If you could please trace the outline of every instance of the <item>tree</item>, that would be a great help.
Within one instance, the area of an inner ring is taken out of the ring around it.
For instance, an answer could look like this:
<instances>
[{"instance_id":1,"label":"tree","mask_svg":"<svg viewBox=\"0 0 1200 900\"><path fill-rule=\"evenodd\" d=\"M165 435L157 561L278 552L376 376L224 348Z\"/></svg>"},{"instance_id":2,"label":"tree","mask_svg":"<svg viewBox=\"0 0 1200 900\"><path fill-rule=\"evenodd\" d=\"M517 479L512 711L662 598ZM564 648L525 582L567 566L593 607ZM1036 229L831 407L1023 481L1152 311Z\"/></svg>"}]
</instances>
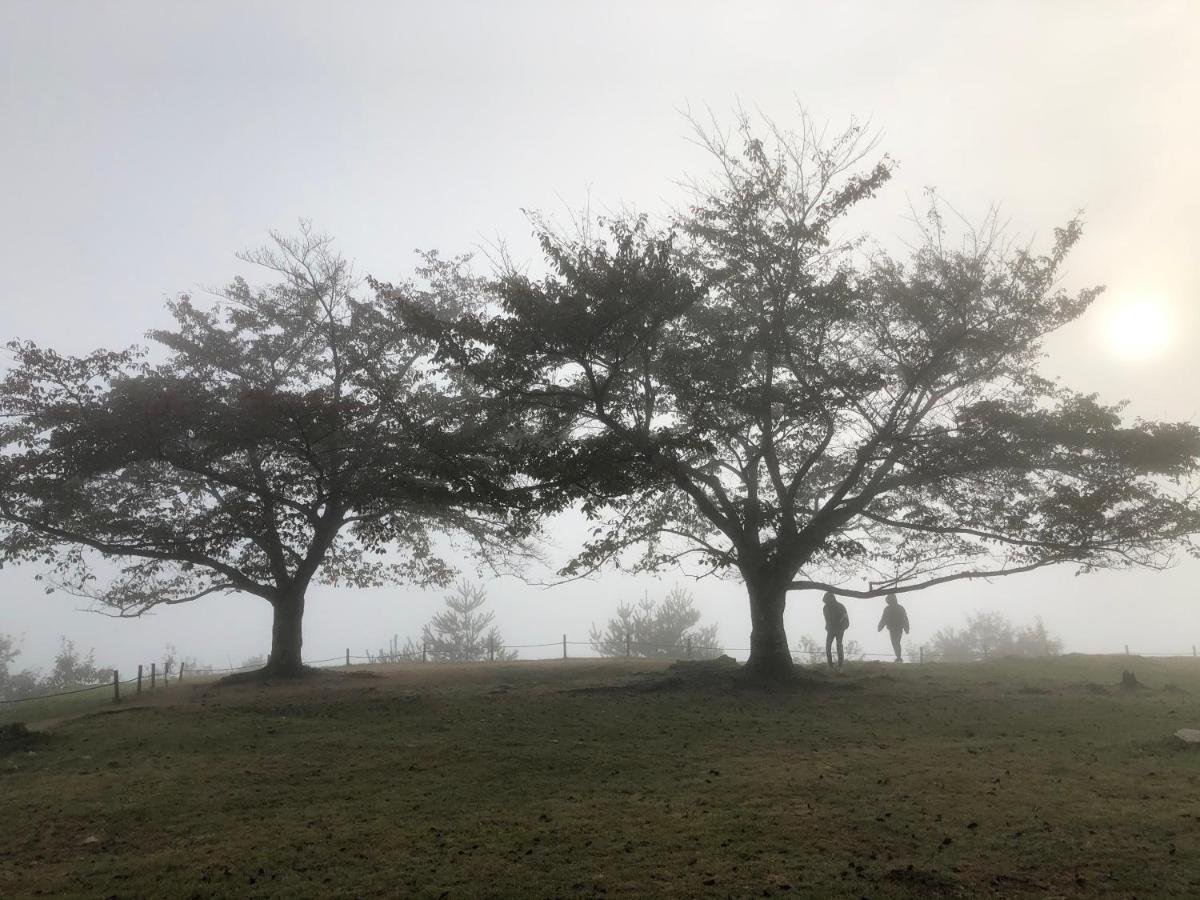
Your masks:
<instances>
[{"instance_id":1,"label":"tree","mask_svg":"<svg viewBox=\"0 0 1200 900\"><path fill-rule=\"evenodd\" d=\"M194 675L211 674L215 667L210 664L203 664L194 656L184 656L175 645L169 643L165 646L162 656L162 669L164 676L176 675L183 673Z\"/></svg>"},{"instance_id":2,"label":"tree","mask_svg":"<svg viewBox=\"0 0 1200 900\"><path fill-rule=\"evenodd\" d=\"M0 634L0 673L4 674L0 677L7 676L8 665L20 652L17 642L11 635L4 634Z\"/></svg>"},{"instance_id":3,"label":"tree","mask_svg":"<svg viewBox=\"0 0 1200 900\"><path fill-rule=\"evenodd\" d=\"M986 611L969 615L964 630L949 628L938 630L929 645L931 658L946 661L966 661L998 656L1053 656L1062 652L1062 640L1050 635L1039 616L1034 625L1018 628L1002 614L994 611Z\"/></svg>"},{"instance_id":4,"label":"tree","mask_svg":"<svg viewBox=\"0 0 1200 900\"><path fill-rule=\"evenodd\" d=\"M1166 564L1200 527L1199 504L1183 483L1200 460L1200 430L1190 423L1124 422L1120 409L1057 385L1037 374L1043 337L1082 315L1099 289L1068 293L1057 284L1062 263L1082 232L1078 219L1055 231L1053 245L1042 254L1006 242L994 214L956 241L935 197L905 260L843 237L855 207L875 194L892 176L889 159L863 165L874 146L856 125L832 141L821 141L807 118L798 136L771 125L764 141L745 116L739 122L740 150L716 128L696 130L717 163L714 180L694 183L692 204L659 229L643 217L622 217L568 236L534 218L548 270L540 276L510 267L493 282L494 312L469 315L448 325L411 304L393 303L394 314L438 339L447 371L467 371L487 393L524 400L564 436L563 447L542 459L544 481L564 505L575 500L594 523L593 536L563 574L578 577L611 562L641 571L690 562L699 572L732 575L746 584L752 629L749 673L775 678L793 670L782 616L789 590L816 590L863 598L917 590L947 581L1013 574L1065 562L1080 569Z\"/></svg>"},{"instance_id":5,"label":"tree","mask_svg":"<svg viewBox=\"0 0 1200 900\"><path fill-rule=\"evenodd\" d=\"M116 615L139 615L156 606L187 602L215 593L241 593L265 600L274 608L269 673L288 676L300 673L305 595L312 581L368 587L398 580L442 584L453 574L431 543L440 532L464 534L495 563L528 531L506 492L510 462L503 422L449 378L429 372L426 344L384 316L376 301L355 299L351 268L325 238L304 225L295 239L273 233L270 247L241 257L271 273L277 283L257 290L238 277L208 309L183 296L168 305L176 327L148 334L161 348L154 356L139 348L70 358L23 341L8 344L15 361L0 387L0 562L41 561L50 567L50 584L87 596ZM408 299L433 315L452 316L474 295L461 263L427 256L417 284L404 285ZM120 561L117 577L101 586L93 567L96 557Z\"/></svg>"},{"instance_id":6,"label":"tree","mask_svg":"<svg viewBox=\"0 0 1200 900\"><path fill-rule=\"evenodd\" d=\"M27 669L19 672L10 672L9 665L20 654L19 643L10 635L0 633L0 699L15 699L33 695L36 691L38 683L38 673Z\"/></svg>"},{"instance_id":7,"label":"tree","mask_svg":"<svg viewBox=\"0 0 1200 900\"><path fill-rule=\"evenodd\" d=\"M693 658L710 659L722 655L723 650L718 643L718 625L699 627L701 613L695 608L693 595L684 588L673 587L661 601L651 601L647 595L635 605L622 603L617 607L617 615L609 620L603 632L592 624L589 634L592 649L601 655L611 657L630 655L640 657L678 659L689 647Z\"/></svg>"},{"instance_id":8,"label":"tree","mask_svg":"<svg viewBox=\"0 0 1200 900\"><path fill-rule=\"evenodd\" d=\"M95 665L94 650L89 650L85 656L78 650L73 642L64 636L52 670L45 678L40 681L39 687L49 690L61 690L104 682L111 678L112 668L99 668Z\"/></svg>"},{"instance_id":9,"label":"tree","mask_svg":"<svg viewBox=\"0 0 1200 900\"><path fill-rule=\"evenodd\" d=\"M455 585L454 591L444 598L446 609L435 615L423 629L422 637L425 651L436 662L467 662L493 659L506 661L516 659L518 652L506 650L501 633L494 623L494 611L481 612L488 596L482 586L463 581Z\"/></svg>"},{"instance_id":10,"label":"tree","mask_svg":"<svg viewBox=\"0 0 1200 900\"><path fill-rule=\"evenodd\" d=\"M1015 631L1012 646L1005 651L1011 655L1026 656L1056 656L1062 653L1063 643L1061 639L1049 633L1040 617L1036 617L1034 625L1020 628Z\"/></svg>"}]
</instances>

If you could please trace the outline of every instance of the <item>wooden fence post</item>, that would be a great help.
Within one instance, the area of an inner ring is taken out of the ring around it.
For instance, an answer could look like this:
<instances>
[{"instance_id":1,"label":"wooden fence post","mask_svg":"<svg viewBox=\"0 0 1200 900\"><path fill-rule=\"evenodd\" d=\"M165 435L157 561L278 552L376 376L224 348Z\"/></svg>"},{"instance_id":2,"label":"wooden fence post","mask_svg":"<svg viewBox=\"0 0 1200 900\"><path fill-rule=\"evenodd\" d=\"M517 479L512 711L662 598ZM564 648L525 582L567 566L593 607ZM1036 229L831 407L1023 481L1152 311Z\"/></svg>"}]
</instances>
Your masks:
<instances>
[{"instance_id":1,"label":"wooden fence post","mask_svg":"<svg viewBox=\"0 0 1200 900\"><path fill-rule=\"evenodd\" d=\"M690 659L692 658L692 638L689 636L686 641L686 648L687 658Z\"/></svg>"},{"instance_id":2,"label":"wooden fence post","mask_svg":"<svg viewBox=\"0 0 1200 900\"><path fill-rule=\"evenodd\" d=\"M139 663L137 673L137 678L136 695L140 696L142 689L143 665Z\"/></svg>"},{"instance_id":3,"label":"wooden fence post","mask_svg":"<svg viewBox=\"0 0 1200 900\"><path fill-rule=\"evenodd\" d=\"M627 631L626 636L625 646L626 654L625 652L626 657L631 657L631 638L629 633Z\"/></svg>"},{"instance_id":4,"label":"wooden fence post","mask_svg":"<svg viewBox=\"0 0 1200 900\"><path fill-rule=\"evenodd\" d=\"M350 649L346 647L345 656L345 663L346 667L350 667Z\"/></svg>"},{"instance_id":5,"label":"wooden fence post","mask_svg":"<svg viewBox=\"0 0 1200 900\"><path fill-rule=\"evenodd\" d=\"M567 659L567 637L565 632L562 637L562 648L563 660Z\"/></svg>"},{"instance_id":6,"label":"wooden fence post","mask_svg":"<svg viewBox=\"0 0 1200 900\"><path fill-rule=\"evenodd\" d=\"M181 660L177 680L181 682L184 678L184 675L186 663Z\"/></svg>"},{"instance_id":7,"label":"wooden fence post","mask_svg":"<svg viewBox=\"0 0 1200 900\"><path fill-rule=\"evenodd\" d=\"M1128 644L1125 644L1124 647L1125 655L1128 656L1130 655L1129 648Z\"/></svg>"},{"instance_id":8,"label":"wooden fence post","mask_svg":"<svg viewBox=\"0 0 1200 900\"><path fill-rule=\"evenodd\" d=\"M488 644L489 662L494 662L494 635L489 634L488 640Z\"/></svg>"},{"instance_id":9,"label":"wooden fence post","mask_svg":"<svg viewBox=\"0 0 1200 900\"><path fill-rule=\"evenodd\" d=\"M423 640L422 647L422 661L423 663L427 662L427 644Z\"/></svg>"},{"instance_id":10,"label":"wooden fence post","mask_svg":"<svg viewBox=\"0 0 1200 900\"><path fill-rule=\"evenodd\" d=\"M156 686L156 663L152 662L151 665L151 672L150 689L154 690Z\"/></svg>"},{"instance_id":11,"label":"wooden fence post","mask_svg":"<svg viewBox=\"0 0 1200 900\"><path fill-rule=\"evenodd\" d=\"M118 703L120 700L120 692L119 671L114 669L112 673L113 675L113 681L114 703Z\"/></svg>"}]
</instances>

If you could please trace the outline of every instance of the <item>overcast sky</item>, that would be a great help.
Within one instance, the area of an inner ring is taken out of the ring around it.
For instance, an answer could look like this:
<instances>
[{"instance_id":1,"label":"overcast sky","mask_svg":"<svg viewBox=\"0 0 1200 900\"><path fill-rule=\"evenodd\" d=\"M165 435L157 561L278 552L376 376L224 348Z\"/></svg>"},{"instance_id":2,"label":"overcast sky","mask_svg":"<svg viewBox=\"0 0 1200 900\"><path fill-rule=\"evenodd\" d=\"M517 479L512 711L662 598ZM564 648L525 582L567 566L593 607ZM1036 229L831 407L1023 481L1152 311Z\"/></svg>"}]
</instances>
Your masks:
<instances>
[{"instance_id":1,"label":"overcast sky","mask_svg":"<svg viewBox=\"0 0 1200 900\"><path fill-rule=\"evenodd\" d=\"M1044 238L1079 209L1086 210L1085 238L1068 265L1068 287L1104 283L1109 289L1082 320L1052 340L1044 371L1149 418L1200 420L1200 265L1196 251L1200 196L1195 162L1200 131L1200 7L1194 2L750 2L256 2L5 2L0 13L0 338L32 338L68 352L126 345L164 321L163 298L224 281L240 269L232 255L304 216L334 235L360 272L393 281L411 271L414 247L460 253L503 237L521 254L532 254L522 207L564 214L590 200L593 208L631 206L659 213L681 197L675 180L705 170L680 110L711 108L724 118L738 101L788 124L800 102L819 120L870 119L901 168L873 206L871 221L885 243L903 236L908 205L930 184L972 219L999 202L1015 235ZM906 598L917 643L975 609L998 608L1022 623L1040 614L1074 651L1189 651L1200 639L1200 565L1190 562L1164 573L1074 575L1068 570L1017 576L988 585L954 585ZM108 663L129 667L156 657L167 643L213 664L265 652L270 609L258 598L210 598L138 621L115 621L75 610L78 601L42 594L31 568L0 571L0 632L24 635L24 665L47 665L64 633ZM506 580L490 585L498 624L511 644L581 639L623 599L664 593L677 576L616 578L545 590ZM415 635L439 603L439 594L400 588L374 591L313 589L306 612L306 658L380 647L392 634ZM746 596L737 583L692 584L704 613L730 648L749 646ZM822 632L818 597L794 594L787 616L790 640ZM880 654L888 645L874 630L879 601L850 601L853 637ZM1121 337L1144 329L1158 349L1140 349ZM567 553L574 525L559 529Z\"/></svg>"}]
</instances>

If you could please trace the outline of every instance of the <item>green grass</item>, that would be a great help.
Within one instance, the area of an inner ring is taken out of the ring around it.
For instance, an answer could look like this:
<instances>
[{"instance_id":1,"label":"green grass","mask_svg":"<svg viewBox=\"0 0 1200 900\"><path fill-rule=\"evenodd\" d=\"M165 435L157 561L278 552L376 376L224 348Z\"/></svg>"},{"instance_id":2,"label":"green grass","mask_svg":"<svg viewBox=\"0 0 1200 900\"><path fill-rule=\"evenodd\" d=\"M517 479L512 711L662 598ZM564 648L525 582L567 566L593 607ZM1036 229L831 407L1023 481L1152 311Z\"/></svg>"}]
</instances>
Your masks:
<instances>
[{"instance_id":1,"label":"green grass","mask_svg":"<svg viewBox=\"0 0 1200 900\"><path fill-rule=\"evenodd\" d=\"M0 725L12 722L43 722L78 716L85 713L109 711L114 705L114 692L111 684L104 684L85 690L67 688L68 693L53 691L45 697L38 697L18 702L8 702L0 704ZM150 687L150 680L148 674L143 680L143 695L136 694L136 682L132 680L122 681L120 688L121 702L149 699L154 692L174 688L176 680L173 676L165 686L160 675L153 692ZM185 684L212 682L220 676L193 675Z\"/></svg>"},{"instance_id":2,"label":"green grass","mask_svg":"<svg viewBox=\"0 0 1200 900\"><path fill-rule=\"evenodd\" d=\"M86 691L57 697L37 698L15 703L0 704L0 725L18 721L25 722L37 722L98 711L113 704L113 691L111 685Z\"/></svg>"},{"instance_id":3,"label":"green grass","mask_svg":"<svg viewBox=\"0 0 1200 900\"><path fill-rule=\"evenodd\" d=\"M384 678L326 675L295 687L187 685L55 726L39 743L0 754L0 896L358 897L757 896L830 897L1200 897L1200 752L1178 748L1170 735L1180 727L1200 727L1200 665L1191 660L1066 657L1040 662L1002 660L974 666L854 664L842 679L818 675L804 688L771 691L675 681L654 690L644 674L661 667L622 661L392 668ZM1127 667L1149 688L1126 692L1116 686Z\"/></svg>"}]
</instances>

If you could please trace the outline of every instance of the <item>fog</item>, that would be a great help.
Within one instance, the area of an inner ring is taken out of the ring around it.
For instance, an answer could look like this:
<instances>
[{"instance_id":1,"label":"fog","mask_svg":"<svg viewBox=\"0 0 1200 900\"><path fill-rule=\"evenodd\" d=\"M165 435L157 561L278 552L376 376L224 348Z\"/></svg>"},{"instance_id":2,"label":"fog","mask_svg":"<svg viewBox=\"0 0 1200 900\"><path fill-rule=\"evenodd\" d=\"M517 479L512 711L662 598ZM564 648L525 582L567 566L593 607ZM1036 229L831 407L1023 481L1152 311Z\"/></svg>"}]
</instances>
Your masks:
<instances>
[{"instance_id":1,"label":"fog","mask_svg":"<svg viewBox=\"0 0 1200 900\"><path fill-rule=\"evenodd\" d=\"M1085 316L1053 339L1042 371L1146 418L1195 421L1200 415L1200 268L1194 246L1200 187L1192 176L1200 129L1200 19L1189 2L1136 5L1123 3L855 4L849 9L814 3L507 3L253 5L59 4L8 2L0 10L0 198L0 338L30 338L65 352L124 346L165 321L164 298L223 282L244 268L232 255L305 217L333 235L361 274L397 280L412 270L414 247L460 253L505 241L516 258L534 258L523 207L566 217L577 208L665 210L682 199L677 179L705 169L681 110L728 112L739 102L786 123L799 103L836 129L854 114L882 132L881 149L900 162L898 176L872 204L871 230L886 244L903 238L910 202L931 184L970 219L1001 203L1015 236L1043 238L1083 208L1085 237L1069 261L1068 286L1103 283L1109 289ZM1165 571L1075 575L1069 567L983 582L963 582L905 596L916 645L975 610L997 609L1019 624L1040 616L1070 651L1188 653L1199 640L1196 561ZM19 666L47 666L64 634L119 667L156 658L168 643L206 663L233 665L268 648L270 607L254 596L209 598L127 622L78 611L79 599L44 593L33 566L0 570L0 632L24 636ZM664 573L659 579L615 574L549 588L484 575L497 624L511 645L585 641L589 623L603 624L618 603L686 584L728 648L748 648L749 614L741 585ZM440 603L441 592L412 589L340 590L317 586L308 594L305 657L377 650L394 635L415 636ZM1125 307L1153 302L1166 323L1150 352L1135 352L1112 333ZM887 637L874 632L882 602L850 600L851 633L871 653L886 653ZM818 595L792 594L786 620L790 641L823 632ZM550 525L559 562L578 545L584 525L570 515ZM552 571L530 570L530 581L552 580Z\"/></svg>"}]
</instances>

